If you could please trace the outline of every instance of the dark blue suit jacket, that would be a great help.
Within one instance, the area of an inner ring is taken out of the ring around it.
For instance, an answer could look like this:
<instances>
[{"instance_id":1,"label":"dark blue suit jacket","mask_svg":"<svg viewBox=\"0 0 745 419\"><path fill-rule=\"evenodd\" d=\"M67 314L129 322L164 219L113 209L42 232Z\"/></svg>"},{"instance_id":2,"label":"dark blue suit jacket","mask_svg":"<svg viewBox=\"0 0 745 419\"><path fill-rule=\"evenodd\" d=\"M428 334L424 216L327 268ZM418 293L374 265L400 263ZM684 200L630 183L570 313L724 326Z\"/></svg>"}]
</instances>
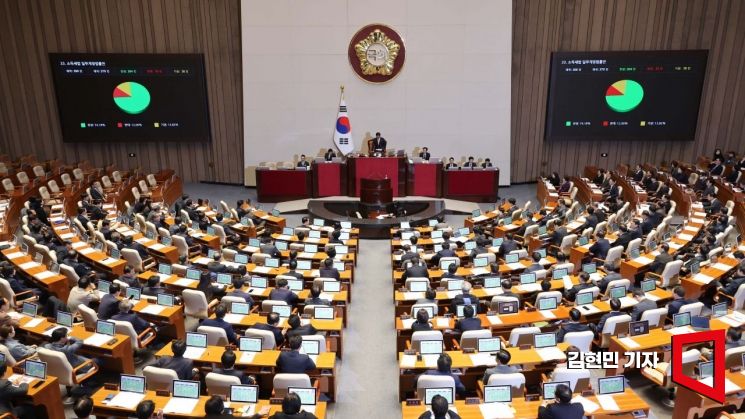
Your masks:
<instances>
[{"instance_id":1,"label":"dark blue suit jacket","mask_svg":"<svg viewBox=\"0 0 745 419\"><path fill-rule=\"evenodd\" d=\"M242 384L250 384L251 381L248 375L244 372L239 370L233 369L222 369L224 368L213 368L213 373L229 376L233 376L239 378Z\"/></svg>"},{"instance_id":2,"label":"dark blue suit jacket","mask_svg":"<svg viewBox=\"0 0 745 419\"><path fill-rule=\"evenodd\" d=\"M600 259L605 259L610 248L610 242L606 239L600 239L593 244L589 249L592 254L596 257Z\"/></svg>"},{"instance_id":3,"label":"dark blue suit jacket","mask_svg":"<svg viewBox=\"0 0 745 419\"><path fill-rule=\"evenodd\" d=\"M99 305L98 312L98 318L103 320L107 320L113 316L119 313L119 300L111 294L107 294L102 297Z\"/></svg>"},{"instance_id":4,"label":"dark blue suit jacket","mask_svg":"<svg viewBox=\"0 0 745 419\"><path fill-rule=\"evenodd\" d=\"M155 367L162 368L171 369L175 371L181 380L190 380L192 377L193 362L191 359L179 357L164 356L166 357L159 358L154 365Z\"/></svg>"},{"instance_id":5,"label":"dark blue suit jacket","mask_svg":"<svg viewBox=\"0 0 745 419\"><path fill-rule=\"evenodd\" d=\"M437 370L430 370L425 372L425 375L432 375L449 376L453 378L455 383L456 392L459 394L463 394L467 391L465 387L458 376L449 372L441 372Z\"/></svg>"},{"instance_id":6,"label":"dark blue suit jacket","mask_svg":"<svg viewBox=\"0 0 745 419\"><path fill-rule=\"evenodd\" d=\"M581 403L570 403L566 404L552 403L545 407L540 406L538 413L538 419L582 419L584 416L584 409Z\"/></svg>"},{"instance_id":7,"label":"dark blue suit jacket","mask_svg":"<svg viewBox=\"0 0 745 419\"><path fill-rule=\"evenodd\" d=\"M604 314L601 318L598 324L597 332L598 334L602 334L603 328L608 318L615 316L625 315L624 314L626 313L619 311L611 311L611 312Z\"/></svg>"},{"instance_id":8,"label":"dark blue suit jacket","mask_svg":"<svg viewBox=\"0 0 745 419\"><path fill-rule=\"evenodd\" d=\"M677 314L681 307L687 304L689 304L693 302L692 300L684 299L677 299L679 300L674 300L668 304L667 309L668 307L668 316L672 317L675 314Z\"/></svg>"},{"instance_id":9,"label":"dark blue suit jacket","mask_svg":"<svg viewBox=\"0 0 745 419\"><path fill-rule=\"evenodd\" d=\"M269 299L272 300L278 300L287 302L290 306L294 306L297 302L298 298L296 294L291 291L292 290L281 288L275 288L270 292Z\"/></svg>"},{"instance_id":10,"label":"dark blue suit jacket","mask_svg":"<svg viewBox=\"0 0 745 419\"><path fill-rule=\"evenodd\" d=\"M254 304L254 302L250 293L239 290L235 290L227 294L227 296L232 296L242 298L252 307Z\"/></svg>"},{"instance_id":11,"label":"dark blue suit jacket","mask_svg":"<svg viewBox=\"0 0 745 419\"><path fill-rule=\"evenodd\" d=\"M134 312L124 313L120 312L110 317L110 319L120 321L125 321L131 323L136 333L139 334L143 332L149 326L149 322L148 322L141 318Z\"/></svg>"},{"instance_id":12,"label":"dark blue suit jacket","mask_svg":"<svg viewBox=\"0 0 745 419\"><path fill-rule=\"evenodd\" d=\"M203 326L217 327L223 329L226 333L229 342L233 343L237 343L236 335L231 324L227 322L223 319L219 319L215 318L216 319L204 319L201 323L202 327Z\"/></svg>"},{"instance_id":13,"label":"dark blue suit jacket","mask_svg":"<svg viewBox=\"0 0 745 419\"><path fill-rule=\"evenodd\" d=\"M590 331L592 329L586 324L574 322L569 322L563 324L560 328L557 334L557 342L562 343L564 340L564 338L567 333L576 332Z\"/></svg>"},{"instance_id":14,"label":"dark blue suit jacket","mask_svg":"<svg viewBox=\"0 0 745 419\"><path fill-rule=\"evenodd\" d=\"M317 368L314 362L308 355L295 351L285 351L280 353L276 363L279 373L305 373L308 371Z\"/></svg>"},{"instance_id":15,"label":"dark blue suit jacket","mask_svg":"<svg viewBox=\"0 0 745 419\"><path fill-rule=\"evenodd\" d=\"M472 330L481 330L481 323L480 319L476 318L463 318L456 323L455 328L461 332Z\"/></svg>"},{"instance_id":16,"label":"dark blue suit jacket","mask_svg":"<svg viewBox=\"0 0 745 419\"><path fill-rule=\"evenodd\" d=\"M265 323L255 323L251 328L270 331L274 333L276 346L280 346L284 341L284 337L281 332L281 329L270 325Z\"/></svg>"}]
</instances>

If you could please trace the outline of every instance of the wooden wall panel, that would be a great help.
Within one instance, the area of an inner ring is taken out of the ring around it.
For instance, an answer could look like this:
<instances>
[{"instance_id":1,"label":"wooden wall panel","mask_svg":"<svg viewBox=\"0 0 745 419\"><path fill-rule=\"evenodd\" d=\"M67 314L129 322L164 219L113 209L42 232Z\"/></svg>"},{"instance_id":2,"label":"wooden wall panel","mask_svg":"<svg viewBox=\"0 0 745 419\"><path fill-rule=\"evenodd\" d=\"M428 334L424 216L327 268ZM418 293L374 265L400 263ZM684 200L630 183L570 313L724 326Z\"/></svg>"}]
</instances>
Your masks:
<instances>
[{"instance_id":1,"label":"wooden wall panel","mask_svg":"<svg viewBox=\"0 0 745 419\"><path fill-rule=\"evenodd\" d=\"M145 171L171 167L186 181L243 182L243 151L240 12L240 0L0 0L0 89L3 99L0 109L0 152L16 156L32 153L43 159L59 158L67 162L87 160L98 166L113 163L122 168L142 167ZM52 78L48 57L48 52L184 53L204 53L212 134L211 143L131 143L66 144L62 142ZM128 158L130 152L136 153L136 157Z\"/></svg>"},{"instance_id":2,"label":"wooden wall panel","mask_svg":"<svg viewBox=\"0 0 745 419\"><path fill-rule=\"evenodd\" d=\"M745 41L745 2L738 0L513 0L512 112L512 182L527 182L546 172L557 170L561 173L577 174L587 164L614 168L617 163L658 162L678 159L692 161L700 154L712 154L715 147L745 153L745 115L742 104L745 93L745 54L741 51ZM632 50L652 50L656 49L709 49L709 59L699 115L696 139L691 142L578 142L544 142L544 132L551 51ZM610 153L606 159L599 156L604 152Z\"/></svg>"}]
</instances>

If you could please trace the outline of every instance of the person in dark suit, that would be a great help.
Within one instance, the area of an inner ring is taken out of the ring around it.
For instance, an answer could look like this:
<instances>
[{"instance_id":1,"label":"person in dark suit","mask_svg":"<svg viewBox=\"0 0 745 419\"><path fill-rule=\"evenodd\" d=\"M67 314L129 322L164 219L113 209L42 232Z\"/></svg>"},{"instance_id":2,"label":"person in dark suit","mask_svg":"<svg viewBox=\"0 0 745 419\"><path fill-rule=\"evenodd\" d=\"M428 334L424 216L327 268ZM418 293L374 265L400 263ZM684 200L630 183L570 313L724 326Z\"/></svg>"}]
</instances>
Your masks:
<instances>
[{"instance_id":1,"label":"person in dark suit","mask_svg":"<svg viewBox=\"0 0 745 419\"><path fill-rule=\"evenodd\" d=\"M466 305L463 309L463 313L464 317L456 322L455 329L460 333L471 330L481 330L481 319L473 317L475 313L471 305Z\"/></svg>"},{"instance_id":2,"label":"person in dark suit","mask_svg":"<svg viewBox=\"0 0 745 419\"><path fill-rule=\"evenodd\" d=\"M681 286L676 286L673 291L673 301L667 304L668 312L668 316L671 317L679 312L680 308L685 305L696 301L685 299L685 289Z\"/></svg>"},{"instance_id":3,"label":"person in dark suit","mask_svg":"<svg viewBox=\"0 0 745 419\"><path fill-rule=\"evenodd\" d=\"M118 278L121 281L125 283L128 287L139 288L141 285L135 274L133 267L129 265L125 265L123 272L123 275Z\"/></svg>"},{"instance_id":4,"label":"person in dark suit","mask_svg":"<svg viewBox=\"0 0 745 419\"><path fill-rule=\"evenodd\" d=\"M428 314L427 310L423 309L419 309L416 313L416 320L412 323L411 328L412 332L421 331L427 331L432 330L432 326L430 322L429 314Z\"/></svg>"},{"instance_id":5,"label":"person in dark suit","mask_svg":"<svg viewBox=\"0 0 745 419\"><path fill-rule=\"evenodd\" d=\"M452 410L449 410L448 402L446 398L438 394L433 397L431 401L431 409L426 411L419 416L418 419L441 419L445 418L454 419L462 419L457 413Z\"/></svg>"},{"instance_id":6,"label":"person in dark suit","mask_svg":"<svg viewBox=\"0 0 745 419\"><path fill-rule=\"evenodd\" d=\"M133 303L128 299L124 299L118 303L119 312L111 317L112 320L129 322L133 327L135 331L139 336L147 328L152 326L152 324L139 317L137 313L132 312Z\"/></svg>"},{"instance_id":7,"label":"person in dark suit","mask_svg":"<svg viewBox=\"0 0 745 419\"><path fill-rule=\"evenodd\" d=\"M720 176L723 174L725 167L721 159L715 159L711 165L710 164L710 168L709 172L711 176Z\"/></svg>"},{"instance_id":8,"label":"person in dark suit","mask_svg":"<svg viewBox=\"0 0 745 419\"><path fill-rule=\"evenodd\" d=\"M288 344L290 351L285 351L281 352L276 362L278 372L283 373L305 373L316 368L315 362L307 355L299 353L302 343L302 336L296 335L288 338Z\"/></svg>"},{"instance_id":9,"label":"person in dark suit","mask_svg":"<svg viewBox=\"0 0 745 419\"><path fill-rule=\"evenodd\" d=\"M590 281L590 275L583 271L578 274L579 283L571 288L565 291L565 298L569 301L575 301L577 293L586 289L590 288L594 286Z\"/></svg>"},{"instance_id":10,"label":"person in dark suit","mask_svg":"<svg viewBox=\"0 0 745 419\"><path fill-rule=\"evenodd\" d=\"M442 249L435 254L432 258L432 263L439 266L439 262L441 258L446 257L455 257L456 255L455 251L450 248L450 243L444 242L442 245Z\"/></svg>"},{"instance_id":11,"label":"person in dark suit","mask_svg":"<svg viewBox=\"0 0 745 419\"><path fill-rule=\"evenodd\" d=\"M451 306L451 313L457 313L457 306L462 305L479 304L479 299L470 293L472 287L471 283L467 281L463 281L462 289L462 293L456 296L453 299Z\"/></svg>"},{"instance_id":12,"label":"person in dark suit","mask_svg":"<svg viewBox=\"0 0 745 419\"><path fill-rule=\"evenodd\" d=\"M375 153L385 153L386 151L387 145L387 141L382 137L380 132L376 132L375 136L372 140L372 152Z\"/></svg>"},{"instance_id":13,"label":"person in dark suit","mask_svg":"<svg viewBox=\"0 0 745 419\"><path fill-rule=\"evenodd\" d=\"M597 235L597 239L595 243L589 248L590 253L595 257L599 259L606 259L608 251L611 248L610 243L605 237L605 231L600 231Z\"/></svg>"},{"instance_id":14,"label":"person in dark suit","mask_svg":"<svg viewBox=\"0 0 745 419\"><path fill-rule=\"evenodd\" d=\"M632 292L632 296L637 300L637 304L633 308L631 313L632 321L639 321L643 313L648 310L657 309L657 304L653 301L650 300L645 297L645 293L640 289L634 289Z\"/></svg>"},{"instance_id":15,"label":"person in dark suit","mask_svg":"<svg viewBox=\"0 0 745 419\"><path fill-rule=\"evenodd\" d=\"M300 159L297 163L296 167L301 168L308 168L310 165L310 161L309 163L306 159L306 156L303 154L301 154Z\"/></svg>"},{"instance_id":16,"label":"person in dark suit","mask_svg":"<svg viewBox=\"0 0 745 419\"><path fill-rule=\"evenodd\" d=\"M622 278L619 272L621 267L617 267L605 265L603 268L607 273L604 277L596 282L601 294L605 294L607 290L610 283L611 282Z\"/></svg>"},{"instance_id":17,"label":"person in dark suit","mask_svg":"<svg viewBox=\"0 0 745 419\"><path fill-rule=\"evenodd\" d=\"M319 270L319 276L323 278L333 278L339 281L340 275L338 269L333 266L334 260L330 257L325 259L323 263Z\"/></svg>"},{"instance_id":18,"label":"person in dark suit","mask_svg":"<svg viewBox=\"0 0 745 419\"><path fill-rule=\"evenodd\" d=\"M182 340L178 339L173 341L171 348L174 356L164 356L159 358L153 365L156 367L170 369L175 371L181 380L190 380L193 376L194 373L193 368L193 361L190 359L182 357L186 350L186 343Z\"/></svg>"},{"instance_id":19,"label":"person in dark suit","mask_svg":"<svg viewBox=\"0 0 745 419\"><path fill-rule=\"evenodd\" d=\"M639 182L643 179L644 175L644 173L643 169L638 163L635 167L634 171L631 176L632 176L632 178L635 182Z\"/></svg>"},{"instance_id":20,"label":"person in dark suit","mask_svg":"<svg viewBox=\"0 0 745 419\"><path fill-rule=\"evenodd\" d=\"M156 296L162 293L166 293L166 289L160 286L160 275L152 275L148 278L146 286L142 288L142 294L150 296Z\"/></svg>"},{"instance_id":21,"label":"person in dark suit","mask_svg":"<svg viewBox=\"0 0 745 419\"><path fill-rule=\"evenodd\" d=\"M87 223L91 220L88 219L86 210L82 207L78 208L78 214L76 218L82 225L85 229L87 227Z\"/></svg>"},{"instance_id":22,"label":"person in dark suit","mask_svg":"<svg viewBox=\"0 0 745 419\"><path fill-rule=\"evenodd\" d=\"M302 407L301 401L298 395L294 393L288 393L284 398L282 402L282 410L273 415L268 419L318 419L314 414L305 411L301 411Z\"/></svg>"},{"instance_id":23,"label":"person in dark suit","mask_svg":"<svg viewBox=\"0 0 745 419\"><path fill-rule=\"evenodd\" d=\"M602 316L598 323L597 333L602 335L604 326L608 319L615 316L619 316L625 314L625 313L621 311L621 304L620 299L612 298L610 301L610 305L611 311L607 313Z\"/></svg>"},{"instance_id":24,"label":"person in dark suit","mask_svg":"<svg viewBox=\"0 0 745 419\"><path fill-rule=\"evenodd\" d=\"M745 268L741 264L736 273L723 288L722 292L730 296L734 297L734 296L739 288L745 281Z\"/></svg>"},{"instance_id":25,"label":"person in dark suit","mask_svg":"<svg viewBox=\"0 0 745 419\"><path fill-rule=\"evenodd\" d=\"M716 214L720 212L722 207L722 202L713 194L707 194L706 197L706 201L703 202L704 210L709 214Z\"/></svg>"},{"instance_id":26,"label":"person in dark suit","mask_svg":"<svg viewBox=\"0 0 745 419\"><path fill-rule=\"evenodd\" d=\"M569 176L564 176L563 181L559 187L558 193L569 193L572 186L572 184Z\"/></svg>"},{"instance_id":27,"label":"person in dark suit","mask_svg":"<svg viewBox=\"0 0 745 419\"><path fill-rule=\"evenodd\" d=\"M317 285L313 285L310 290L310 296L305 301L305 305L330 305L331 303L329 300L320 298L320 295L322 291L321 287Z\"/></svg>"},{"instance_id":28,"label":"person in dark suit","mask_svg":"<svg viewBox=\"0 0 745 419\"><path fill-rule=\"evenodd\" d=\"M208 271L212 273L223 273L227 272L227 267L220 262L221 258L221 253L215 252L213 256L213 260L209 261L206 266Z\"/></svg>"},{"instance_id":29,"label":"person in dark suit","mask_svg":"<svg viewBox=\"0 0 745 419\"><path fill-rule=\"evenodd\" d=\"M582 419L584 416L584 408L582 404L577 402L571 402L573 394L569 386L560 383L555 390L555 403L549 403L545 400L538 410L538 419Z\"/></svg>"},{"instance_id":30,"label":"person in dark suit","mask_svg":"<svg viewBox=\"0 0 745 419\"><path fill-rule=\"evenodd\" d=\"M11 413L16 417L21 418L29 418L34 417L34 407L27 404L20 404L16 403L20 401L28 394L28 383L23 383L17 386L13 385L9 380L5 378L7 371L7 361L0 363L0 414ZM11 405L11 401L17 404L15 407Z\"/></svg>"},{"instance_id":31,"label":"person in dark suit","mask_svg":"<svg viewBox=\"0 0 745 419\"><path fill-rule=\"evenodd\" d=\"M554 224L554 229L551 233L550 238L550 242L555 246L560 246L562 242L564 237L568 234L563 218L559 218Z\"/></svg>"},{"instance_id":32,"label":"person in dark suit","mask_svg":"<svg viewBox=\"0 0 745 419\"><path fill-rule=\"evenodd\" d=\"M284 341L284 337L282 333L282 329L277 326L280 320L279 314L272 312L267 317L267 323L255 323L251 328L270 331L274 334L276 346L278 347L282 345Z\"/></svg>"},{"instance_id":33,"label":"person in dark suit","mask_svg":"<svg viewBox=\"0 0 745 419\"><path fill-rule=\"evenodd\" d=\"M486 159L482 162L481 167L482 168L484 169L493 167L493 165L490 159L491 158L484 158Z\"/></svg>"},{"instance_id":34,"label":"person in dark suit","mask_svg":"<svg viewBox=\"0 0 745 419\"><path fill-rule=\"evenodd\" d=\"M673 256L669 254L669 246L667 243L663 243L660 247L660 253L656 256L654 260L650 266L650 271L659 274L663 271L667 263L673 261Z\"/></svg>"},{"instance_id":35,"label":"person in dark suit","mask_svg":"<svg viewBox=\"0 0 745 419\"><path fill-rule=\"evenodd\" d=\"M487 254L488 252L487 246L488 246L490 242L485 238L478 238L476 241L477 244L475 248L470 252L469 256L472 260L481 254Z\"/></svg>"},{"instance_id":36,"label":"person in dark suit","mask_svg":"<svg viewBox=\"0 0 745 419\"><path fill-rule=\"evenodd\" d=\"M288 264L289 271L282 274L283 275L295 277L296 279L303 280L304 278L303 274L296 271L297 267L297 260L290 260Z\"/></svg>"},{"instance_id":37,"label":"person in dark suit","mask_svg":"<svg viewBox=\"0 0 745 419\"><path fill-rule=\"evenodd\" d=\"M616 199L619 195L619 187L613 179L609 180L608 199Z\"/></svg>"},{"instance_id":38,"label":"person in dark suit","mask_svg":"<svg viewBox=\"0 0 745 419\"><path fill-rule=\"evenodd\" d=\"M288 305L293 306L297 303L298 298L296 294L288 288L288 284L287 279L279 278L276 282L276 287L270 292L269 299L274 300L285 301Z\"/></svg>"},{"instance_id":39,"label":"person in dark suit","mask_svg":"<svg viewBox=\"0 0 745 419\"><path fill-rule=\"evenodd\" d=\"M581 313L577 308L572 308L569 313L569 320L562 323L557 333L557 342L564 342L564 338L567 333L576 332L592 331L591 327L587 324L580 323Z\"/></svg>"},{"instance_id":40,"label":"person in dark suit","mask_svg":"<svg viewBox=\"0 0 745 419\"><path fill-rule=\"evenodd\" d=\"M473 156L469 156L467 162L462 166L465 168L475 168L477 167L477 163L474 161L474 157Z\"/></svg>"},{"instance_id":41,"label":"person in dark suit","mask_svg":"<svg viewBox=\"0 0 745 419\"><path fill-rule=\"evenodd\" d=\"M328 162L332 161L332 159L336 157L336 155L333 150L334 149L329 148L324 155L324 160Z\"/></svg>"},{"instance_id":42,"label":"person in dark suit","mask_svg":"<svg viewBox=\"0 0 745 419\"><path fill-rule=\"evenodd\" d=\"M536 251L531 254L532 264L527 267L524 272L526 273L530 273L544 269L543 265L540 262L542 258L540 253Z\"/></svg>"},{"instance_id":43,"label":"person in dark suit","mask_svg":"<svg viewBox=\"0 0 745 419\"><path fill-rule=\"evenodd\" d=\"M431 156L431 155L428 150L428 147L423 147L421 152L419 153L419 157L424 160L426 161L430 160Z\"/></svg>"},{"instance_id":44,"label":"person in dark suit","mask_svg":"<svg viewBox=\"0 0 745 419\"><path fill-rule=\"evenodd\" d=\"M582 226L582 227L578 229L578 231L582 231L588 228L592 228L594 229L598 222L599 222L597 216L595 214L595 209L594 207L590 207L586 209L588 214L585 218L585 222Z\"/></svg>"},{"instance_id":45,"label":"person in dark suit","mask_svg":"<svg viewBox=\"0 0 745 419\"><path fill-rule=\"evenodd\" d=\"M520 300L520 295L516 294L511 291L512 285L512 281L508 278L504 279L502 279L501 284L502 292L501 296L510 297L514 297Z\"/></svg>"},{"instance_id":46,"label":"person in dark suit","mask_svg":"<svg viewBox=\"0 0 745 419\"><path fill-rule=\"evenodd\" d=\"M205 403L204 408L205 414L204 418L211 419L232 419L236 417L233 414L225 413L225 404L222 397L218 395L212 395ZM270 406L265 406L260 409L254 414L250 416L243 416L249 419L257 419L267 416L270 410Z\"/></svg>"},{"instance_id":47,"label":"person in dark suit","mask_svg":"<svg viewBox=\"0 0 745 419\"><path fill-rule=\"evenodd\" d=\"M218 374L237 377L241 382L241 384L248 385L256 385L255 379L241 370L237 370L234 368L237 357L234 351L229 348L222 353L220 367L213 367L212 372Z\"/></svg>"},{"instance_id":48,"label":"person in dark suit","mask_svg":"<svg viewBox=\"0 0 745 419\"><path fill-rule=\"evenodd\" d=\"M458 164L455 162L453 157L451 157L448 159L448 163L445 165L445 169L448 170L453 170L458 169Z\"/></svg>"},{"instance_id":49,"label":"person in dark suit","mask_svg":"<svg viewBox=\"0 0 745 419\"><path fill-rule=\"evenodd\" d=\"M618 238L613 242L612 247L622 246L625 250L631 240L633 240L634 232L630 230L627 226L623 225L619 225L619 231Z\"/></svg>"},{"instance_id":50,"label":"person in dark suit","mask_svg":"<svg viewBox=\"0 0 745 419\"><path fill-rule=\"evenodd\" d=\"M214 319L210 319L210 318L202 320L201 325L220 328L224 330L227 336L228 341L234 344L238 344L238 340L232 325L224 320L224 318L228 311L226 304L222 303L217 305L214 313L215 317Z\"/></svg>"},{"instance_id":51,"label":"person in dark suit","mask_svg":"<svg viewBox=\"0 0 745 419\"><path fill-rule=\"evenodd\" d=\"M520 371L517 367L513 365L509 365L511 358L511 354L507 350L501 349L496 356L498 363L496 366L485 370L485 372L482 380L485 385L487 385L489 381L490 376L494 374L506 374L515 373Z\"/></svg>"},{"instance_id":52,"label":"person in dark suit","mask_svg":"<svg viewBox=\"0 0 745 419\"><path fill-rule=\"evenodd\" d=\"M411 261L411 265L404 272L401 279L404 281L408 278L421 278L419 277L429 278L428 270L426 264L417 256Z\"/></svg>"},{"instance_id":53,"label":"person in dark suit","mask_svg":"<svg viewBox=\"0 0 745 419\"><path fill-rule=\"evenodd\" d=\"M242 277L235 277L232 282L233 286L233 291L227 293L226 296L238 297L244 299L246 303L253 307L254 303L252 296L249 292L250 288L250 282L246 279Z\"/></svg>"},{"instance_id":54,"label":"person in dark suit","mask_svg":"<svg viewBox=\"0 0 745 419\"><path fill-rule=\"evenodd\" d=\"M558 172L552 172L547 179L555 188L560 186L562 181L561 177Z\"/></svg>"},{"instance_id":55,"label":"person in dark suit","mask_svg":"<svg viewBox=\"0 0 745 419\"><path fill-rule=\"evenodd\" d=\"M280 258L281 254L277 247L274 245L270 236L263 236L261 240L260 248L260 252L270 255L270 257L275 258Z\"/></svg>"},{"instance_id":56,"label":"person in dark suit","mask_svg":"<svg viewBox=\"0 0 745 419\"><path fill-rule=\"evenodd\" d=\"M515 241L514 241L512 233L506 233L503 241L499 248L499 255L503 256L515 250L519 250L519 244Z\"/></svg>"},{"instance_id":57,"label":"person in dark suit","mask_svg":"<svg viewBox=\"0 0 745 419\"><path fill-rule=\"evenodd\" d=\"M450 263L448 266L447 270L448 271L443 274L442 278L445 279L459 280L463 280L464 278L458 275L457 274L457 265L454 263Z\"/></svg>"},{"instance_id":58,"label":"person in dark suit","mask_svg":"<svg viewBox=\"0 0 745 419\"><path fill-rule=\"evenodd\" d=\"M404 253L401 256L400 261L400 265L401 267L405 267L407 262L412 260L416 258L418 258L418 253L412 252L411 249L411 245L407 244L406 244L402 246L402 248Z\"/></svg>"},{"instance_id":59,"label":"person in dark suit","mask_svg":"<svg viewBox=\"0 0 745 419\"><path fill-rule=\"evenodd\" d=\"M303 326L299 315L293 313L288 319L288 324L291 328L284 333L288 339L294 336L302 336L313 335L317 334L317 330L310 323Z\"/></svg>"},{"instance_id":60,"label":"person in dark suit","mask_svg":"<svg viewBox=\"0 0 745 419\"><path fill-rule=\"evenodd\" d=\"M461 381L458 375L453 374L452 369L452 360L450 356L446 353L441 353L437 361L437 370L430 370L426 371L423 375L427 375L450 376L454 379L456 392L460 395L465 395L466 389L464 385Z\"/></svg>"}]
</instances>

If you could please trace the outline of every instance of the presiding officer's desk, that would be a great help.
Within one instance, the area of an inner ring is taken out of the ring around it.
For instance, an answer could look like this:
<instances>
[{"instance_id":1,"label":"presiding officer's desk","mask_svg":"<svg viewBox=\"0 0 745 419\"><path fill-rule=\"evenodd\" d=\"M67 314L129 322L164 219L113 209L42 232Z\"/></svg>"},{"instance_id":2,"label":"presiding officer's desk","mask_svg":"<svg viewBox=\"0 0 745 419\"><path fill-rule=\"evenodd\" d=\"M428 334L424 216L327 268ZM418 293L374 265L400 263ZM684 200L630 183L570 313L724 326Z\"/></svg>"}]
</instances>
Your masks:
<instances>
[{"instance_id":1,"label":"presiding officer's desk","mask_svg":"<svg viewBox=\"0 0 745 419\"><path fill-rule=\"evenodd\" d=\"M442 176L443 188L443 196L448 198L476 202L494 202L498 199L499 179L500 171L496 168L490 168L486 169L479 168L471 170L443 170Z\"/></svg>"},{"instance_id":2,"label":"presiding officer's desk","mask_svg":"<svg viewBox=\"0 0 745 419\"><path fill-rule=\"evenodd\" d=\"M613 395L613 397L619 407L619 411L607 411L600 407L592 412L584 412L588 416L596 417L613 416L618 416L622 418L633 417L622 414L637 411L642 411L648 415L650 408L633 390L626 388L625 393ZM533 419L537 417L539 408L544 400L527 401L523 398L514 398L509 404L512 408L515 419ZM464 419L482 419L484 417L478 404L467 404L461 400L456 400L454 406L459 416ZM406 402L402 402L402 419L416 419L428 409L425 405L416 406L407 406ZM587 399L594 403L599 405L596 396L588 396Z\"/></svg>"},{"instance_id":3,"label":"presiding officer's desk","mask_svg":"<svg viewBox=\"0 0 745 419\"><path fill-rule=\"evenodd\" d=\"M311 198L312 184L312 171L303 169L295 170L295 168L289 169L270 169L266 167L258 167L256 170L256 180L258 201L263 203L280 202L294 200Z\"/></svg>"},{"instance_id":4,"label":"presiding officer's desk","mask_svg":"<svg viewBox=\"0 0 745 419\"><path fill-rule=\"evenodd\" d=\"M273 379L276 372L276 364L281 350L264 350L256 354L249 363L242 361L242 353L239 349L235 349L237 368L256 375L257 383L259 384L262 397L270 397L273 386ZM331 401L335 400L337 380L336 361L336 354L332 352L323 352L318 355L316 362L316 369L308 372L309 376L320 380L320 392L328 394ZM224 346L208 346L199 358L193 359L195 367L211 370L213 364L220 365L222 354L226 351ZM156 353L155 357L173 356L170 342Z\"/></svg>"},{"instance_id":5,"label":"presiding officer's desk","mask_svg":"<svg viewBox=\"0 0 745 419\"><path fill-rule=\"evenodd\" d=\"M115 417L128 418L134 416L134 410L117 407L109 406L103 400L109 395L114 395L118 394L119 390L109 390L102 387L91 396L94 404L93 413L99 417ZM205 417L205 404L210 396L200 396L199 400L191 413L187 414L164 413L164 417L169 418L175 417L188 418L190 417L197 418ZM169 396L158 396L155 391L146 391L145 396L143 400L152 400L155 404L155 411L162 410L172 398ZM255 412L259 411L265 406L270 406L270 411L269 416L281 411L281 405L271 405L269 400L259 400L256 406ZM326 402L317 402L314 414L320 419L324 419L326 414ZM230 402L229 407L236 409L243 407L246 403L234 402ZM229 402L225 402L227 408Z\"/></svg>"}]
</instances>

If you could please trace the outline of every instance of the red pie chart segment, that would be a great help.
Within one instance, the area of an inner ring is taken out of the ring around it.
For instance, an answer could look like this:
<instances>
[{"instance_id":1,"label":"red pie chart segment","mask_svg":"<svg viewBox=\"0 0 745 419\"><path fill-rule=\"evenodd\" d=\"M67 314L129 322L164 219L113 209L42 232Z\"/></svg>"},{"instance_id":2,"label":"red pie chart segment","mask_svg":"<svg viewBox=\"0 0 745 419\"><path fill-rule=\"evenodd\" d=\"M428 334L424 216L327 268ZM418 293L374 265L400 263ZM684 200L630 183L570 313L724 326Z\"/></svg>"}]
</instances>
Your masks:
<instances>
[{"instance_id":1,"label":"red pie chart segment","mask_svg":"<svg viewBox=\"0 0 745 419\"><path fill-rule=\"evenodd\" d=\"M120 84L122 85L117 86L114 91L113 93L113 97L129 97L131 96L131 92L127 91L129 86L125 84Z\"/></svg>"}]
</instances>

